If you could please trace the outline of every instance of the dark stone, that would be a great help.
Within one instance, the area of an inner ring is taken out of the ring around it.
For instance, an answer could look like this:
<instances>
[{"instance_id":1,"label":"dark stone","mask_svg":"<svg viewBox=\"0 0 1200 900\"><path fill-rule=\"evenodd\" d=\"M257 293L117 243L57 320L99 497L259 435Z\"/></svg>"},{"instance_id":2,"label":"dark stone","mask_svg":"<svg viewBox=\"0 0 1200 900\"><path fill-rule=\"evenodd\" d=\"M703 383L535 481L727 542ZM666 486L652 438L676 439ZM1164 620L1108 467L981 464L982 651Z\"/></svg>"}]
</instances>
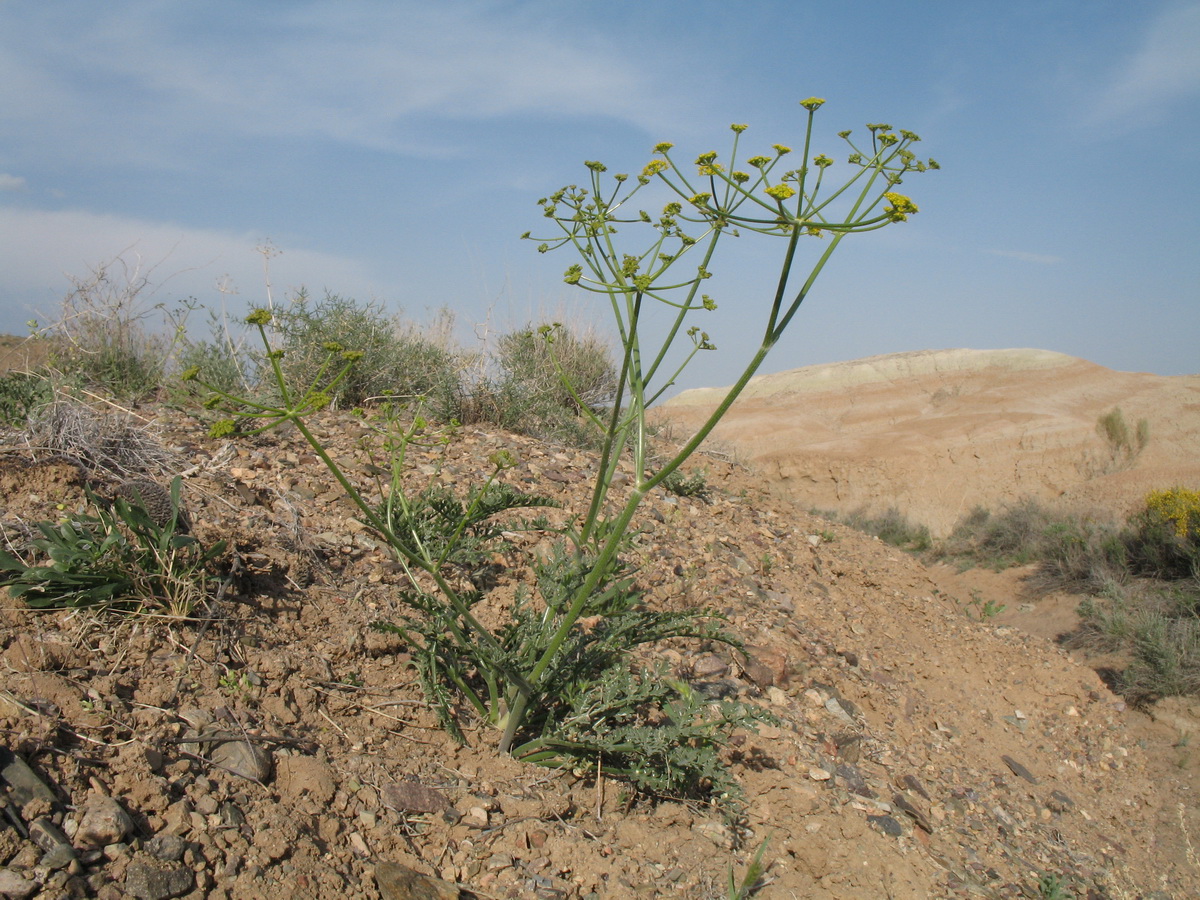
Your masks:
<instances>
[{"instance_id":1,"label":"dark stone","mask_svg":"<svg viewBox=\"0 0 1200 900\"><path fill-rule=\"evenodd\" d=\"M9 786L8 801L19 808L36 799L42 799L57 806L57 799L52 791L33 771L23 759L4 747L0 747L0 781Z\"/></svg>"},{"instance_id":2,"label":"dark stone","mask_svg":"<svg viewBox=\"0 0 1200 900\"><path fill-rule=\"evenodd\" d=\"M162 833L155 836L145 843L146 852L157 859L169 862L180 861L186 849L186 842L178 835L170 833Z\"/></svg>"},{"instance_id":3,"label":"dark stone","mask_svg":"<svg viewBox=\"0 0 1200 900\"><path fill-rule=\"evenodd\" d=\"M880 815L876 816L868 816L868 822L883 833L889 836L895 837L899 837L903 835L903 828L897 820L888 815Z\"/></svg>"},{"instance_id":4,"label":"dark stone","mask_svg":"<svg viewBox=\"0 0 1200 900\"><path fill-rule=\"evenodd\" d=\"M1028 769L1011 757L1003 754L1001 758L1012 773L1034 785L1038 785L1040 783L1038 779L1030 773Z\"/></svg>"},{"instance_id":5,"label":"dark stone","mask_svg":"<svg viewBox=\"0 0 1200 900\"><path fill-rule=\"evenodd\" d=\"M138 860L130 863L126 871L125 888L126 892L139 900L164 900L184 894L192 890L194 883L194 872L182 864L175 862L167 863L151 860Z\"/></svg>"}]
</instances>

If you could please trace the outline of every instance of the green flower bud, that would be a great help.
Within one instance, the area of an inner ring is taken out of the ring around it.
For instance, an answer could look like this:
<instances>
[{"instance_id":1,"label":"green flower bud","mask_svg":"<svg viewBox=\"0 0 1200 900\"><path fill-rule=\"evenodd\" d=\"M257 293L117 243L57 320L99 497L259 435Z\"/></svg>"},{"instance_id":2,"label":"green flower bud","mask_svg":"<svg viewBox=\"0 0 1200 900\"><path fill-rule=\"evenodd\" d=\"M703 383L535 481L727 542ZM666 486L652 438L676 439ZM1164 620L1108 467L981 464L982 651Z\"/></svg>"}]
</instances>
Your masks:
<instances>
[{"instance_id":1,"label":"green flower bud","mask_svg":"<svg viewBox=\"0 0 1200 900\"><path fill-rule=\"evenodd\" d=\"M688 199L690 203L698 207L703 207L707 205L712 195L708 193L699 193Z\"/></svg>"},{"instance_id":2,"label":"green flower bud","mask_svg":"<svg viewBox=\"0 0 1200 900\"><path fill-rule=\"evenodd\" d=\"M742 133L748 128L748 124L731 124L730 129L738 134Z\"/></svg>"},{"instance_id":3,"label":"green flower bud","mask_svg":"<svg viewBox=\"0 0 1200 900\"><path fill-rule=\"evenodd\" d=\"M791 148L784 145L778 144L771 145L778 155L781 156L791 152Z\"/></svg>"},{"instance_id":4,"label":"green flower bud","mask_svg":"<svg viewBox=\"0 0 1200 900\"><path fill-rule=\"evenodd\" d=\"M713 311L717 309L717 304L710 296L705 294L706 295L702 295L702 305L705 310Z\"/></svg>"},{"instance_id":5,"label":"green flower bud","mask_svg":"<svg viewBox=\"0 0 1200 900\"><path fill-rule=\"evenodd\" d=\"M731 177L734 182L738 184L742 184L750 180L750 176L747 173L739 171L735 171L731 173Z\"/></svg>"},{"instance_id":6,"label":"green flower bud","mask_svg":"<svg viewBox=\"0 0 1200 900\"><path fill-rule=\"evenodd\" d=\"M568 268L564 274L564 281L568 284L577 285L582 277L583 271L581 265L574 264Z\"/></svg>"},{"instance_id":7,"label":"green flower bud","mask_svg":"<svg viewBox=\"0 0 1200 900\"><path fill-rule=\"evenodd\" d=\"M800 105L810 112L812 112L824 104L825 100L820 98L812 97L800 102Z\"/></svg>"},{"instance_id":8,"label":"green flower bud","mask_svg":"<svg viewBox=\"0 0 1200 900\"><path fill-rule=\"evenodd\" d=\"M270 323L272 319L272 315L270 311L266 309L260 308L254 310L251 314L247 316L245 320L247 324L253 325L264 326Z\"/></svg>"},{"instance_id":9,"label":"green flower bud","mask_svg":"<svg viewBox=\"0 0 1200 900\"><path fill-rule=\"evenodd\" d=\"M234 433L235 429L235 424L233 420L225 419L213 423L208 433L211 438L221 438Z\"/></svg>"},{"instance_id":10,"label":"green flower bud","mask_svg":"<svg viewBox=\"0 0 1200 900\"><path fill-rule=\"evenodd\" d=\"M778 201L782 202L794 196L796 192L793 188L786 184L781 184L766 188L765 193Z\"/></svg>"},{"instance_id":11,"label":"green flower bud","mask_svg":"<svg viewBox=\"0 0 1200 900\"><path fill-rule=\"evenodd\" d=\"M761 169L772 161L768 158L762 155L749 158L746 163L753 167Z\"/></svg>"},{"instance_id":12,"label":"green flower bud","mask_svg":"<svg viewBox=\"0 0 1200 900\"><path fill-rule=\"evenodd\" d=\"M343 346L335 341L328 341L323 344L323 349L330 353L340 353L344 350Z\"/></svg>"},{"instance_id":13,"label":"green flower bud","mask_svg":"<svg viewBox=\"0 0 1200 900\"><path fill-rule=\"evenodd\" d=\"M605 172L607 168L603 163L596 161L585 161L584 165L592 171L599 173Z\"/></svg>"},{"instance_id":14,"label":"green flower bud","mask_svg":"<svg viewBox=\"0 0 1200 900\"><path fill-rule=\"evenodd\" d=\"M197 379L200 373L200 366L192 366L184 371L180 376L183 381L192 381Z\"/></svg>"},{"instance_id":15,"label":"green flower bud","mask_svg":"<svg viewBox=\"0 0 1200 900\"><path fill-rule=\"evenodd\" d=\"M359 361L363 358L364 354L362 351L352 350L346 350L341 355L342 359L347 362L354 363Z\"/></svg>"},{"instance_id":16,"label":"green flower bud","mask_svg":"<svg viewBox=\"0 0 1200 900\"><path fill-rule=\"evenodd\" d=\"M833 160L823 154L817 156L813 159L813 163L820 168L824 168L833 165Z\"/></svg>"}]
</instances>

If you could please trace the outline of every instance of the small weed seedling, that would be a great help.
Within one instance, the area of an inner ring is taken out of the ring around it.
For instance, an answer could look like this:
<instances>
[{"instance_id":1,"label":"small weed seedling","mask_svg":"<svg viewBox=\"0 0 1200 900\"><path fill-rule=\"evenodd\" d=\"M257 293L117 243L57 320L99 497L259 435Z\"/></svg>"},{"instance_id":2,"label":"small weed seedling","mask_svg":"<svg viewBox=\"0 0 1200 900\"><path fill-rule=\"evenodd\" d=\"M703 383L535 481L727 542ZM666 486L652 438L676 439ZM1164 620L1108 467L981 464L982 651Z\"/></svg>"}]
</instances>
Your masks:
<instances>
[{"instance_id":1,"label":"small weed seedling","mask_svg":"<svg viewBox=\"0 0 1200 900\"><path fill-rule=\"evenodd\" d=\"M992 599L984 600L978 591L971 591L972 599L967 605L969 618L973 609L977 621L987 621L1007 610L1007 604L999 603Z\"/></svg>"}]
</instances>

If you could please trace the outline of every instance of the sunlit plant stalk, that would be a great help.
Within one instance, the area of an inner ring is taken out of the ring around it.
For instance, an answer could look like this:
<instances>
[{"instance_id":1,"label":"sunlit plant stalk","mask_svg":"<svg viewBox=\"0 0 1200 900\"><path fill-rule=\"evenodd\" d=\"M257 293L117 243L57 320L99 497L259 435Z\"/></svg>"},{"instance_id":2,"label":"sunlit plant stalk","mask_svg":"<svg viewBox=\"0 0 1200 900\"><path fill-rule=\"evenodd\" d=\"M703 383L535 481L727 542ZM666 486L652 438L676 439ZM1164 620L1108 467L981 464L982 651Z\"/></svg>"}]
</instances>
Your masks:
<instances>
[{"instance_id":1,"label":"sunlit plant stalk","mask_svg":"<svg viewBox=\"0 0 1200 900\"><path fill-rule=\"evenodd\" d=\"M545 217L555 224L557 233L538 239L540 253L569 246L580 258L563 275L567 283L608 298L623 352L617 394L604 422L596 412L590 415L605 431L591 502L577 536L578 551L595 553L595 563L527 680L536 689L614 560L644 498L693 454L737 399L781 337L839 244L850 234L877 230L919 211L911 198L894 191L907 173L939 168L935 160L919 161L910 148L920 137L886 124L869 124L870 146L861 150L846 131L838 135L849 144L854 175L834 190L825 190L825 174L834 161L823 153L810 158L815 112L825 101L813 97L801 102L808 115L799 167L777 173L791 148L773 144L773 154L738 159L739 141L747 125L732 125L734 137L728 164L721 163L714 151L698 156L691 176L672 160L672 143L657 144L654 158L634 180L621 173L604 182L605 164L587 161L588 187L570 185L539 201ZM714 299L700 291L721 237L744 231L783 237L787 243L759 347L717 407L678 452L654 473L647 473L648 441L647 412L699 352L715 350L708 334L696 326L684 328L690 314L717 308ZM620 458L630 450L636 482L621 510L611 520L603 514ZM666 186L675 197L657 216L631 206L632 197L652 182ZM666 334L656 341L642 330L645 305L653 301L676 311ZM509 750L525 716L528 692L514 692L501 748ZM828 239L806 276L792 273L802 238ZM629 253L616 235L635 225L647 225L656 235L637 252ZM679 366L663 375L670 348L683 332L693 345ZM553 348L553 330L544 333Z\"/></svg>"}]
</instances>

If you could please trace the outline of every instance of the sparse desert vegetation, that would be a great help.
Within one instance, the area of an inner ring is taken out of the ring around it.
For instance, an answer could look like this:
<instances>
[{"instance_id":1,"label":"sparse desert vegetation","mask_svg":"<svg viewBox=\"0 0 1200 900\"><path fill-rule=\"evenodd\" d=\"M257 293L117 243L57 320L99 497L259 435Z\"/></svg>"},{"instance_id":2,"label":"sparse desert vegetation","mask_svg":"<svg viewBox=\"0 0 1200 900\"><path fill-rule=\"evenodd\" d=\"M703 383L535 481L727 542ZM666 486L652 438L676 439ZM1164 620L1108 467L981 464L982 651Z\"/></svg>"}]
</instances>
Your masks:
<instances>
[{"instance_id":1,"label":"sparse desert vegetation","mask_svg":"<svg viewBox=\"0 0 1200 900\"><path fill-rule=\"evenodd\" d=\"M1136 704L1167 696L1196 695L1200 690L1200 633L1196 627L1200 604L1200 492L1178 487L1149 492L1140 507L1122 523L1106 514L1087 515L1056 509L1029 498L995 512L977 507L943 540L930 540L928 530L910 522L896 508L876 517L859 510L841 518L832 512L825 515L931 561L946 561L961 568L1035 566L1037 571L1026 579L1031 595L1065 589L1085 596L1079 607L1081 629L1063 638L1068 645L1121 653L1128 661L1113 686Z\"/></svg>"}]
</instances>

